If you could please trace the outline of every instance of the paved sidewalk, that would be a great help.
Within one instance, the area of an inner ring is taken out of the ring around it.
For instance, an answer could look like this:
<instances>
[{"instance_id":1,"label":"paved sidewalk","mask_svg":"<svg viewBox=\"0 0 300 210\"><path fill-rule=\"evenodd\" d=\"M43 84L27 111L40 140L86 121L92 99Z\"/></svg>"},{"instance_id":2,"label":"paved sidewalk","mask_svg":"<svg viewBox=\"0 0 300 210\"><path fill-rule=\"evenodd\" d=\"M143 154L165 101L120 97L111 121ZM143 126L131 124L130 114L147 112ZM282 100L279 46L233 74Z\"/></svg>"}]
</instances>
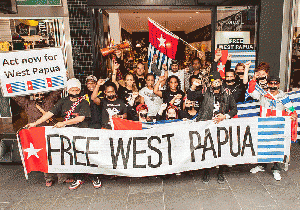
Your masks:
<instances>
[{"instance_id":1,"label":"paved sidewalk","mask_svg":"<svg viewBox=\"0 0 300 210\"><path fill-rule=\"evenodd\" d=\"M203 184L201 179L203 172L201 170L190 173L184 173L180 176L173 175L168 179L162 179L161 177L139 178L133 178L119 177L115 180L111 180L107 178L102 179L102 187L99 189L94 189L90 180L76 190L72 191L68 189L68 185L60 184L54 184L51 188L46 188L42 173L33 172L29 175L29 179L27 182L24 177L22 166L18 165L0 165L0 209L94 209L186 209L228 209L232 210L237 209L259 209L263 210L276 209L300 209L300 191L299 187L300 181L300 146L292 143L291 162L288 172L282 171L282 181L275 181L270 170L253 174L248 173L252 165L246 165L234 166L225 173L226 180L225 184L218 184L216 180L216 170L211 170L211 175L212 179L209 184Z\"/></svg>"}]
</instances>

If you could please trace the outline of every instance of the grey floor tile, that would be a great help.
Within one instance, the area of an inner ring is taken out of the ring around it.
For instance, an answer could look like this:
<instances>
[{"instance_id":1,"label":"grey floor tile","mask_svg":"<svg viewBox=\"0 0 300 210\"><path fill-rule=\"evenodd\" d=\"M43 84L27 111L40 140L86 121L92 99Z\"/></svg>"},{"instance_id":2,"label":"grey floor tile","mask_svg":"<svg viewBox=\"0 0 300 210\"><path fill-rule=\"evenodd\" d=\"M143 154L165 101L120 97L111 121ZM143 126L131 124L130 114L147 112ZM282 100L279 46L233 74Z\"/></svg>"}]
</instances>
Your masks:
<instances>
[{"instance_id":1,"label":"grey floor tile","mask_svg":"<svg viewBox=\"0 0 300 210\"><path fill-rule=\"evenodd\" d=\"M91 203L92 199L92 197L83 197L65 198L59 197L53 205L53 209L88 209Z\"/></svg>"},{"instance_id":2,"label":"grey floor tile","mask_svg":"<svg viewBox=\"0 0 300 210\"><path fill-rule=\"evenodd\" d=\"M269 186L267 189L270 194L277 203L279 205L299 205L299 210L300 208L300 189L298 188L290 187L284 188L277 186Z\"/></svg>"},{"instance_id":3,"label":"grey floor tile","mask_svg":"<svg viewBox=\"0 0 300 210\"><path fill-rule=\"evenodd\" d=\"M137 179L137 178L131 180L129 187L129 194L144 193L163 192L162 180L158 179L154 179L145 177L146 178L141 178Z\"/></svg>"},{"instance_id":4,"label":"grey floor tile","mask_svg":"<svg viewBox=\"0 0 300 210\"><path fill-rule=\"evenodd\" d=\"M190 191L178 190L178 192L175 188L174 191L166 192L164 194L164 200L166 208L167 209L186 209L188 205L189 210L190 209L203 209L202 203L200 199L198 191Z\"/></svg>"},{"instance_id":5,"label":"grey floor tile","mask_svg":"<svg viewBox=\"0 0 300 210\"><path fill-rule=\"evenodd\" d=\"M245 173L240 173L226 174L226 179L233 190L237 190L247 188L251 189L254 188L259 188L263 189L264 187L260 180L254 175L249 172Z\"/></svg>"},{"instance_id":6,"label":"grey floor tile","mask_svg":"<svg viewBox=\"0 0 300 210\"><path fill-rule=\"evenodd\" d=\"M128 198L127 207L127 209L164 209L164 202L163 193L161 192L157 192L153 193L146 193L130 194Z\"/></svg>"},{"instance_id":7,"label":"grey floor tile","mask_svg":"<svg viewBox=\"0 0 300 210\"><path fill-rule=\"evenodd\" d=\"M263 185L269 185L280 186L285 187L292 186L296 185L295 181L293 180L288 176L287 175L288 172L286 172L282 171L281 173L282 179L280 181L276 181L273 176L272 172L268 171L264 172L260 172L256 175L257 177Z\"/></svg>"},{"instance_id":8,"label":"grey floor tile","mask_svg":"<svg viewBox=\"0 0 300 210\"><path fill-rule=\"evenodd\" d=\"M230 189L225 189L221 190L215 189L213 190L199 190L199 196L204 209L224 209L237 210L241 209L241 208L237 200L234 195Z\"/></svg>"},{"instance_id":9,"label":"grey floor tile","mask_svg":"<svg viewBox=\"0 0 300 210\"><path fill-rule=\"evenodd\" d=\"M247 208L251 207L251 208L255 207L274 206L278 205L277 204L273 198L271 196L266 189L250 189L244 188L246 189L234 190L233 189L233 193L237 199L242 208Z\"/></svg>"},{"instance_id":10,"label":"grey floor tile","mask_svg":"<svg viewBox=\"0 0 300 210\"><path fill-rule=\"evenodd\" d=\"M118 194L109 194L111 195L104 194L106 195L98 196L99 197L94 196L94 197L91 201L91 203L89 207L90 210L103 209L111 210L112 209L121 210L126 209L127 199L128 201L128 196L122 196Z\"/></svg>"}]
</instances>

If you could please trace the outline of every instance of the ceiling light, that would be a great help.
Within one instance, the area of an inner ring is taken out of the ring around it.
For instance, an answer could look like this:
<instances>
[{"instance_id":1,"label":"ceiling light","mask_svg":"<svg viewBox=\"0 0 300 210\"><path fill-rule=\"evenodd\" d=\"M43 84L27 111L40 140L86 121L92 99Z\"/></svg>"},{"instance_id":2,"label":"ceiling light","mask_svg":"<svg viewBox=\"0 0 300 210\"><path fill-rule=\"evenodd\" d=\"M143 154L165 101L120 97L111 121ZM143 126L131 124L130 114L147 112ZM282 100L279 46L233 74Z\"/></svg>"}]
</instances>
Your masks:
<instances>
[{"instance_id":1,"label":"ceiling light","mask_svg":"<svg viewBox=\"0 0 300 210\"><path fill-rule=\"evenodd\" d=\"M198 14L200 12L195 12Z\"/></svg>"}]
</instances>

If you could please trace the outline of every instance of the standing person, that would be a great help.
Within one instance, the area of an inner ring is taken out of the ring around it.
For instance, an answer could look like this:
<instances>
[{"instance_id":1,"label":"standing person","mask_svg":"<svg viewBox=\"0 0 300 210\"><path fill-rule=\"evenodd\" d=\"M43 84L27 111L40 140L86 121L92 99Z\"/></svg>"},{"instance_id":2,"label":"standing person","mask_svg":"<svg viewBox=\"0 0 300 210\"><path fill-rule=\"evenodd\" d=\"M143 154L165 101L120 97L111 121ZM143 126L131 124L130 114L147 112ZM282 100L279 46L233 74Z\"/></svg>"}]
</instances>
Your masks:
<instances>
[{"instance_id":1,"label":"standing person","mask_svg":"<svg viewBox=\"0 0 300 210\"><path fill-rule=\"evenodd\" d=\"M28 123L32 123L36 121L40 118L53 107L60 97L61 91L54 91L47 94L45 93L41 93L33 94L32 97L33 100L31 100L27 97L22 96L14 97L13 98L19 106L23 108L25 111L28 118ZM51 187L55 179L56 175L57 175L59 184L60 183L67 182L70 182L70 179L68 179L66 174L58 174L44 173L46 184L47 187ZM49 120L47 120L39 125L40 126L52 126L54 125L56 120L49 118Z\"/></svg>"},{"instance_id":2,"label":"standing person","mask_svg":"<svg viewBox=\"0 0 300 210\"><path fill-rule=\"evenodd\" d=\"M208 89L204 95L204 98L198 115L195 120L198 121L213 120L216 124L224 120L232 118L237 114L237 107L234 99L232 95L222 87L222 80L219 72L215 71L210 75L210 82L211 88ZM219 184L226 182L223 173L224 166L221 165L217 175ZM210 179L209 169L204 169L204 173L203 180L204 183L208 183Z\"/></svg>"},{"instance_id":3,"label":"standing person","mask_svg":"<svg viewBox=\"0 0 300 210\"><path fill-rule=\"evenodd\" d=\"M127 107L123 100L117 98L116 90L117 90L115 83L110 82L106 82L104 85L105 91L104 89L105 97L100 103L100 105L102 124L102 128L107 129L111 129L113 128L112 117L116 117L124 119L128 118L127 117Z\"/></svg>"},{"instance_id":4,"label":"standing person","mask_svg":"<svg viewBox=\"0 0 300 210\"><path fill-rule=\"evenodd\" d=\"M171 66L171 70L168 71L167 67L164 63L162 66L164 70L164 75L169 76L167 77L173 76L177 76L179 79L181 83L180 86L179 86L182 91L185 91L185 86L184 81L185 83L185 77L187 77L186 73L189 69L188 68L183 70L179 70L179 68L178 61L176 60L172 60Z\"/></svg>"},{"instance_id":5,"label":"standing person","mask_svg":"<svg viewBox=\"0 0 300 210\"><path fill-rule=\"evenodd\" d=\"M175 106L177 106L178 109L182 110L183 108L183 99L185 95L185 93L181 90L180 89L180 81L177 76L173 75L169 77L168 76L167 81L165 76L161 76L156 84L155 83L154 89L154 93L160 97L164 98L163 99L163 103L171 104ZM166 83L167 87L166 90L159 90L159 88L160 84L164 82L166 79Z\"/></svg>"},{"instance_id":6,"label":"standing person","mask_svg":"<svg viewBox=\"0 0 300 210\"><path fill-rule=\"evenodd\" d=\"M140 63L138 63L136 68L135 81L136 86L138 90L140 90L145 87L146 82L145 81L145 68L144 64Z\"/></svg>"},{"instance_id":7,"label":"standing person","mask_svg":"<svg viewBox=\"0 0 300 210\"><path fill-rule=\"evenodd\" d=\"M138 90L135 83L134 75L131 73L127 73L124 77L124 83L121 82L116 80L116 73L119 66L119 65L117 62L113 61L113 68L112 81L115 85L117 87L116 91L117 89L118 98L122 100L127 104L132 98L133 91L134 92L138 92Z\"/></svg>"},{"instance_id":8,"label":"standing person","mask_svg":"<svg viewBox=\"0 0 300 210\"><path fill-rule=\"evenodd\" d=\"M233 96L236 102L243 102L245 99L245 93L246 91L244 87L243 89L243 84L236 82L236 78L235 71L232 69L227 69L229 70L225 71L225 88L228 88Z\"/></svg>"},{"instance_id":9,"label":"standing person","mask_svg":"<svg viewBox=\"0 0 300 210\"><path fill-rule=\"evenodd\" d=\"M269 77L267 73L268 81L266 90L268 90L272 97L272 98L267 97L260 91L256 87L256 79L257 77L261 78L262 75L264 79L266 71L264 69L259 71L264 71L265 73L261 72L255 74L253 78L249 83L249 87L248 91L249 95L255 99L259 100L261 108L260 117L279 116L291 116L292 122L292 138L297 138L297 129L293 129L297 126L296 119L297 121L297 114L294 107L287 94L280 90L279 91L280 81L279 77L275 76L270 76ZM280 181L281 179L280 171L281 169L279 163L275 162L272 168L273 175L275 180ZM267 164L260 164L250 170L251 173L256 173L260 171L265 171ZM258 80L261 81L263 80Z\"/></svg>"},{"instance_id":10,"label":"standing person","mask_svg":"<svg viewBox=\"0 0 300 210\"><path fill-rule=\"evenodd\" d=\"M86 87L86 91L85 98L88 103L89 103L91 111L91 117L92 118L88 119L88 124L89 128L93 128L100 129L101 127L101 119L99 107L94 101L92 96L93 92L97 85L97 79L95 76L91 75L90 74L87 78L86 76L86 83L85 81ZM102 97L103 99L103 94L101 90L100 92L98 87L98 92L96 97L101 99Z\"/></svg>"},{"instance_id":11,"label":"standing person","mask_svg":"<svg viewBox=\"0 0 300 210\"><path fill-rule=\"evenodd\" d=\"M55 115L59 115L64 118L64 122L58 122L53 126L57 128L68 127L72 127L87 128L88 126L87 119L91 117L91 113L89 103L85 100L85 96L80 96L81 88L81 84L79 80L75 78L67 80L67 88L68 96L59 100L51 109L40 118L36 121L27 125L28 128L36 126L46 121ZM69 187L69 189L77 189L83 182L83 176L80 174L74 174L74 180ZM101 187L101 182L99 178L92 181L95 188Z\"/></svg>"},{"instance_id":12,"label":"standing person","mask_svg":"<svg viewBox=\"0 0 300 210\"><path fill-rule=\"evenodd\" d=\"M141 104L145 103L147 105L148 109L148 115L150 118L154 118L159 110L163 100L161 100L163 99L155 94L154 93L154 80L155 82L154 74L150 73L149 72L146 76L146 86L138 92L141 98Z\"/></svg>"}]
</instances>

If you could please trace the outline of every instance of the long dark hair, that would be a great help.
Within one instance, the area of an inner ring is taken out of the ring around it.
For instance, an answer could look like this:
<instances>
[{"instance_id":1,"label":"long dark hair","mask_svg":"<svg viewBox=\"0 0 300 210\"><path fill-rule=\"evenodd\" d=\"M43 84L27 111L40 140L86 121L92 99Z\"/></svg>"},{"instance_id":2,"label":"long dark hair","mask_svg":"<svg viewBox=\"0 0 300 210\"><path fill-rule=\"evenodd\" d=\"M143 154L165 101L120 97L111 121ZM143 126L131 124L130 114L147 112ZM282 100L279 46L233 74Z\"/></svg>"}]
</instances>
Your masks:
<instances>
[{"instance_id":1,"label":"long dark hair","mask_svg":"<svg viewBox=\"0 0 300 210\"><path fill-rule=\"evenodd\" d=\"M176 91L178 91L180 89L181 85L180 79L176 76L174 75L170 76L169 76L166 81L167 86L166 89L168 91L172 91L170 89L170 85L169 84L171 79L174 78L177 80L178 86L176 87Z\"/></svg>"}]
</instances>

